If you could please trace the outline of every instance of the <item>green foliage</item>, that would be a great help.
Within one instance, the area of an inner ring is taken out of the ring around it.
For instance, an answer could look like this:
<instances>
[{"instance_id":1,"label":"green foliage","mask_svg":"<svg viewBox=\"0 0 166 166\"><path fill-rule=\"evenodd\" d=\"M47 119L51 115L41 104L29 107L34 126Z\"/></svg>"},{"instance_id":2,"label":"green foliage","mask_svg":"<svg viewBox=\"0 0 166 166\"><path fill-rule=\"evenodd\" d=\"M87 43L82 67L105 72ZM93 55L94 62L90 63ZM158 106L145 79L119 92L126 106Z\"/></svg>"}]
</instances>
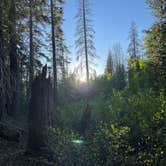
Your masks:
<instances>
[{"instance_id":1,"label":"green foliage","mask_svg":"<svg viewBox=\"0 0 166 166\"><path fill-rule=\"evenodd\" d=\"M89 163L89 165L93 165L91 164L98 166L103 165L107 166L114 165L119 165L123 163L126 159L129 146L127 146L127 142L126 141L128 137L128 133L130 129L126 126L120 127L118 127L112 124L113 125L104 122L100 122L102 123L99 123L93 136L92 142L91 140L88 145L89 154L90 154L88 159Z\"/></svg>"},{"instance_id":2,"label":"green foliage","mask_svg":"<svg viewBox=\"0 0 166 166\"><path fill-rule=\"evenodd\" d=\"M151 71L149 71L150 73L151 78L151 82L156 90L158 90L162 88L165 88L166 90L166 83L165 85L166 79L166 60L165 62L166 56L166 23L156 23L149 29L151 30L146 31L145 43L145 47L147 51L147 55L150 60L150 62L151 68L150 66Z\"/></svg>"},{"instance_id":3,"label":"green foliage","mask_svg":"<svg viewBox=\"0 0 166 166\"><path fill-rule=\"evenodd\" d=\"M166 65L165 60L166 50L165 31L166 29L164 21L153 25L146 33L145 43L146 55L146 59L141 59L138 54L139 48L139 44L138 39L130 44L130 56L128 73L125 71L124 65L119 62L113 67L111 52L108 57L105 73L94 81L92 81L93 88L89 97L89 105L92 111L92 118L90 128L90 136L86 138L82 137L83 143L81 146L73 146L71 143L72 139L81 137L76 134L74 134L65 130L54 130L54 139L52 148L55 152L56 159L58 164L78 165L97 166L112 166L116 165L121 166L135 165L156 166L164 166L166 163L166 122L166 98L165 93L166 89L165 84L166 80L165 67ZM61 111L61 118L63 122L63 127L76 133L78 133L80 125L82 113L85 107L84 97L79 91L79 89L73 87L76 86L74 78L67 82L64 86L59 88L60 96L59 108ZM136 28L133 26L131 38L137 37ZM133 48L136 43L137 48ZM128 79L125 77L128 75Z\"/></svg>"},{"instance_id":4,"label":"green foliage","mask_svg":"<svg viewBox=\"0 0 166 166\"><path fill-rule=\"evenodd\" d=\"M118 90L123 90L125 88L126 84L126 74L124 66L125 65L119 64L116 66L116 70L112 78L113 85L113 89L114 88Z\"/></svg>"},{"instance_id":5,"label":"green foliage","mask_svg":"<svg viewBox=\"0 0 166 166\"><path fill-rule=\"evenodd\" d=\"M80 127L80 124L82 113L84 109L84 103L82 102L75 103L74 101L74 103L63 105L65 106L61 107L61 117L63 120L63 125L65 128L72 129L75 131L78 131Z\"/></svg>"},{"instance_id":6,"label":"green foliage","mask_svg":"<svg viewBox=\"0 0 166 166\"><path fill-rule=\"evenodd\" d=\"M158 18L159 19L164 21L166 18L166 4L164 0L146 0L146 1L149 6L149 7L153 9L153 12L154 16Z\"/></svg>"},{"instance_id":7,"label":"green foliage","mask_svg":"<svg viewBox=\"0 0 166 166\"><path fill-rule=\"evenodd\" d=\"M140 58L136 58L134 62L131 60L133 59L129 59L129 64L128 77L128 81L129 87L131 91L136 92L139 90L143 90L149 87L152 87L150 86L149 77L150 77L149 74L149 70L148 66L149 68L147 61L144 60Z\"/></svg>"},{"instance_id":8,"label":"green foliage","mask_svg":"<svg viewBox=\"0 0 166 166\"><path fill-rule=\"evenodd\" d=\"M49 146L52 151L53 151L55 163L57 166L62 165L67 166L72 165L73 161L74 163L75 150L74 146L72 142L76 137L73 132L67 131L69 130L65 130L58 128L51 128L49 134L50 132L49 139Z\"/></svg>"},{"instance_id":9,"label":"green foliage","mask_svg":"<svg viewBox=\"0 0 166 166\"><path fill-rule=\"evenodd\" d=\"M130 57L128 62L129 67L127 72L121 58L122 54L120 46L118 44L113 47L113 52L109 52L105 72L102 76L96 78L88 84L92 86L90 90L78 85L75 73L68 77L65 74L65 63L70 63L64 57L64 53L67 49L64 43L64 34L62 29L63 15L62 0L54 0L54 4L55 14L54 18L56 23L55 32L58 65L63 68L57 77L61 79L58 83L58 93L56 110L51 114L54 116L53 121L57 126L54 128L50 128L48 144L54 155L55 165L73 166L74 165L101 166L130 166L128 165L162 166L166 166L166 31L165 14L166 4L164 0L147 0L148 4L154 11L154 13L158 20L150 29L146 31L146 36L144 40L144 46L146 53L146 59L139 58L140 50L140 45L136 28L135 23L132 24L129 36L130 41L128 50ZM29 72L29 50L26 39L29 23L29 7L26 1L17 0L15 5L16 9L16 37L20 68L20 97L21 108L22 112L16 114L18 120L23 119L27 113L28 102L26 94L27 93ZM35 0L31 8L33 16L33 30L34 72L37 73L42 66L43 57L50 61L52 59L41 52L49 53L49 50L44 47L49 45L42 39L46 37L50 39L50 34L46 35L45 26L49 26L51 21L49 16L50 10L49 1L45 1ZM82 66L85 60L90 63L96 57L93 45L93 38L94 32L91 28L90 20L85 15L89 16L88 1L85 2L86 13L81 12L77 15L78 21L77 34L78 40L76 41L78 57ZM7 52L3 54L5 67L1 72L5 70L5 76L9 77L11 73L9 71L10 66L8 53L10 21L9 16L14 16L12 11L9 15L10 6L7 1L3 0L0 3L0 24L1 42L4 46L0 49ZM87 127L90 134L85 139L80 133L81 121L87 121L87 116L81 118L86 107L87 99L88 95L88 100L89 110L91 110L92 116ZM4 77L1 81L5 86L1 86L1 90L5 89L0 97L8 99L8 93L9 85L11 80ZM81 140L81 144L77 144L73 140ZM82 38L87 31L87 39ZM87 27L81 23L86 20ZM82 11L82 3L80 3L80 11ZM3 83L6 78L8 82ZM83 49L82 48L88 49L88 51ZM128 73L128 80L126 77Z\"/></svg>"},{"instance_id":10,"label":"green foliage","mask_svg":"<svg viewBox=\"0 0 166 166\"><path fill-rule=\"evenodd\" d=\"M137 164L152 165L158 165L165 161L165 157L166 153L165 148L165 139L166 135L165 132L166 126L165 122L166 114L166 99L162 90L160 96L156 97L155 93L151 91L145 92L143 93L139 92L136 94L129 93L126 91L122 92L118 92L114 91L113 96L106 102L109 106L107 109L107 113L104 119L102 115L104 111L100 112L101 114L101 118L98 123L100 125L96 127L96 131L93 137L95 141L91 148L93 152L89 153L93 155L92 159L98 163L95 165L102 165L102 159L98 157L103 154L105 158L104 161L106 165L115 165L116 161L119 161L118 165L133 165ZM99 123L99 122L104 120L104 123ZM103 146L104 152L101 152ZM106 153L105 155L102 153Z\"/></svg>"},{"instance_id":11,"label":"green foliage","mask_svg":"<svg viewBox=\"0 0 166 166\"><path fill-rule=\"evenodd\" d=\"M111 50L108 55L106 67L105 71L105 75L107 79L111 79L111 77L113 74L113 62Z\"/></svg>"},{"instance_id":12,"label":"green foliage","mask_svg":"<svg viewBox=\"0 0 166 166\"><path fill-rule=\"evenodd\" d=\"M113 90L115 89L120 91L124 89L127 83L126 75L127 76L124 66L125 65L120 64L119 63L116 67L115 71L112 73L111 73L107 71L106 71L104 76L99 78L95 80L94 85L93 83L95 93L101 97L105 99L109 97L111 97Z\"/></svg>"}]
</instances>

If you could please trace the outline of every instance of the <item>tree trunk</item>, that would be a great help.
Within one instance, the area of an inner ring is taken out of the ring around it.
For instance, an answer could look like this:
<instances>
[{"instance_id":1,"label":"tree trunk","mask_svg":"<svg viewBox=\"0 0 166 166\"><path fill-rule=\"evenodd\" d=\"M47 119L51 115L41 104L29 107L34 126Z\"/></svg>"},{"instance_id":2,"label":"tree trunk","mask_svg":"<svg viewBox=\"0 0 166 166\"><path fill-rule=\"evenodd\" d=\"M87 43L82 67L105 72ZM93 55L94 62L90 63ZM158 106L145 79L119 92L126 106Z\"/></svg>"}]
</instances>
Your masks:
<instances>
[{"instance_id":1,"label":"tree trunk","mask_svg":"<svg viewBox=\"0 0 166 166\"><path fill-rule=\"evenodd\" d=\"M85 4L85 0L83 0L83 20L84 34L84 38L85 52L86 66L86 77L88 85L89 85L89 64L88 53L87 38L87 34L86 19L86 13Z\"/></svg>"},{"instance_id":2,"label":"tree trunk","mask_svg":"<svg viewBox=\"0 0 166 166\"><path fill-rule=\"evenodd\" d=\"M52 110L52 85L50 79L47 79L46 76L46 72L47 68L46 65L43 69L42 73L38 76L36 78L33 82L32 84L31 95L30 103L29 118L29 145L29 149L36 152L41 152L42 154L43 149L47 148L47 135L48 128L51 122L50 121L51 114Z\"/></svg>"},{"instance_id":3,"label":"tree trunk","mask_svg":"<svg viewBox=\"0 0 166 166\"><path fill-rule=\"evenodd\" d=\"M3 35L2 30L2 2L0 2L0 109L1 107L0 112L0 118L1 120L2 113L4 109L4 95L3 90L4 92L3 81L3 77L4 79L3 72L3 57L2 59L3 53L2 38L2 33Z\"/></svg>"},{"instance_id":4,"label":"tree trunk","mask_svg":"<svg viewBox=\"0 0 166 166\"><path fill-rule=\"evenodd\" d=\"M19 76L19 64L18 60L19 60L17 52L17 43L16 26L16 13L15 4L15 0L11 0L10 8L9 13L9 35L10 47L9 51L10 63L10 91L11 95L10 108L8 114L14 116L17 111L19 111Z\"/></svg>"},{"instance_id":5,"label":"tree trunk","mask_svg":"<svg viewBox=\"0 0 166 166\"><path fill-rule=\"evenodd\" d=\"M31 93L31 88L32 82L34 78L34 53L33 38L33 0L29 0L29 8L30 12L29 15L30 13L29 18L29 47L30 51L29 60L29 80L28 95L28 99L30 99Z\"/></svg>"},{"instance_id":6,"label":"tree trunk","mask_svg":"<svg viewBox=\"0 0 166 166\"><path fill-rule=\"evenodd\" d=\"M53 0L50 0L51 14L51 20L52 36L52 52L53 56L52 54L53 58L53 82L54 92L53 96L54 94L53 98L54 96L54 101L56 101L57 89L57 62L56 58L57 60L56 52L56 48L55 43L56 45L55 38L55 20L54 22L55 18L53 3Z\"/></svg>"},{"instance_id":7,"label":"tree trunk","mask_svg":"<svg viewBox=\"0 0 166 166\"><path fill-rule=\"evenodd\" d=\"M91 123L91 110L88 104L87 104L82 116L81 123L81 132L80 130L81 134L82 134L86 137L88 137L90 135L90 131L91 125L90 127Z\"/></svg>"}]
</instances>

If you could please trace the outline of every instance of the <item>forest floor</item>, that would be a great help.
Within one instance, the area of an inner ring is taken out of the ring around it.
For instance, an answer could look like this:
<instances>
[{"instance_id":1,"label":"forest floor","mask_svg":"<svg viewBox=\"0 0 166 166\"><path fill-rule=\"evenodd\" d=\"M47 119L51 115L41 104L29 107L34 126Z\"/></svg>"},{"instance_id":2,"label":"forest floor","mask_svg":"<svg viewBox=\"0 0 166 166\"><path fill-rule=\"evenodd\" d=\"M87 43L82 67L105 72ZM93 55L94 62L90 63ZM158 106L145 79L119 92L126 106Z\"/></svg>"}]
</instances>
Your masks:
<instances>
[{"instance_id":1,"label":"forest floor","mask_svg":"<svg viewBox=\"0 0 166 166\"><path fill-rule=\"evenodd\" d=\"M51 163L44 159L39 157L40 158L32 157L31 155L27 155L26 151L27 137L27 123L23 123L20 121L19 123L13 119L9 118L10 117L5 117L0 124L1 131L5 130L4 131L6 132L0 132L0 166L53 166L53 163ZM21 137L17 138L17 134L14 134L17 132L21 132L20 136Z\"/></svg>"},{"instance_id":2,"label":"forest floor","mask_svg":"<svg viewBox=\"0 0 166 166\"><path fill-rule=\"evenodd\" d=\"M29 155L26 155L26 150L25 146L21 145L18 143L12 141L8 141L4 139L0 138L0 166L53 166L54 164L45 160L44 159L39 157L40 158L33 157Z\"/></svg>"}]
</instances>

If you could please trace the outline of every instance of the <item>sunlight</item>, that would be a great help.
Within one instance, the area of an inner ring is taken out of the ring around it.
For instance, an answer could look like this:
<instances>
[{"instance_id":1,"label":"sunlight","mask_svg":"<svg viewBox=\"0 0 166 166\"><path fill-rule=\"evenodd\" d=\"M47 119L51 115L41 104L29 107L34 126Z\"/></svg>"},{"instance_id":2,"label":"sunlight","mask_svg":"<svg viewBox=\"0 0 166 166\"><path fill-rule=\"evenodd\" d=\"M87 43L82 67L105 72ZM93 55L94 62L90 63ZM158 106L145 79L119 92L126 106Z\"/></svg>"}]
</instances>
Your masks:
<instances>
[{"instance_id":1,"label":"sunlight","mask_svg":"<svg viewBox=\"0 0 166 166\"><path fill-rule=\"evenodd\" d=\"M87 75L83 74L79 76L79 81L82 83L86 83L86 76Z\"/></svg>"},{"instance_id":2,"label":"sunlight","mask_svg":"<svg viewBox=\"0 0 166 166\"><path fill-rule=\"evenodd\" d=\"M72 141L74 144L80 145L83 144L83 140L78 139L77 141L77 139Z\"/></svg>"}]
</instances>

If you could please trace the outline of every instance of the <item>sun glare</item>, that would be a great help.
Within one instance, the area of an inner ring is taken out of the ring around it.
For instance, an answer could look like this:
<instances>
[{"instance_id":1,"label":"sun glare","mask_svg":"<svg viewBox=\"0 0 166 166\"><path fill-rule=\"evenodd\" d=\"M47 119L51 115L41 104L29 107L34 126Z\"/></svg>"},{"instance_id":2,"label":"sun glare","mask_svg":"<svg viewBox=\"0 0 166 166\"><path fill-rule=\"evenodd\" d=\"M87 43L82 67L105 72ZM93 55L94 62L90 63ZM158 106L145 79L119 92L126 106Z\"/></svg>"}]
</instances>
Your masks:
<instances>
[{"instance_id":1,"label":"sun glare","mask_svg":"<svg viewBox=\"0 0 166 166\"><path fill-rule=\"evenodd\" d=\"M84 75L80 75L79 78L79 79L81 83L85 83L86 81L86 75L82 74Z\"/></svg>"}]
</instances>

